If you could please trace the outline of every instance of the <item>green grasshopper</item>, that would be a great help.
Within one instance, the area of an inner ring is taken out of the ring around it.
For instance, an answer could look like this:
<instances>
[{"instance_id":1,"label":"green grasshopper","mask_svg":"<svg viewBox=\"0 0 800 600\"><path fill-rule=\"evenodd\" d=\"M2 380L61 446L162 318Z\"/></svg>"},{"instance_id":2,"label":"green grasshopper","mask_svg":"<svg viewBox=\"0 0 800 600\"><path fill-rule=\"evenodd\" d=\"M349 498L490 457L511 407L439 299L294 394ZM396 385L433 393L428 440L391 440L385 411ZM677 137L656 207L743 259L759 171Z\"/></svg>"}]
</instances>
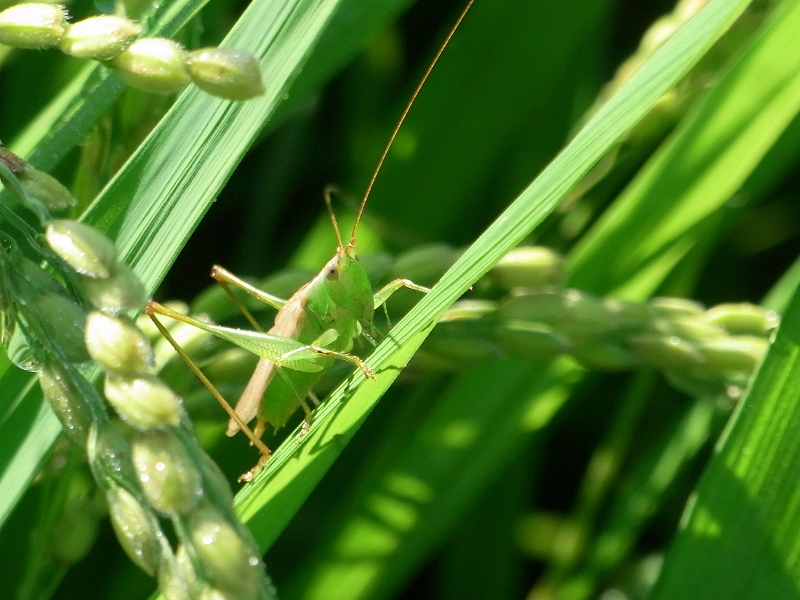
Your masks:
<instances>
[{"instance_id":1,"label":"green grasshopper","mask_svg":"<svg viewBox=\"0 0 800 600\"><path fill-rule=\"evenodd\" d=\"M151 301L146 310L159 329L228 413L230 418L227 435L232 436L241 429L262 454L257 465L239 479L249 482L270 457L270 451L260 439L268 424L281 428L299 407L305 411L305 420L299 437L305 435L312 421L312 412L306 399L313 396L312 388L336 359L349 362L358 367L367 378L373 378L373 372L363 360L350 353L356 338L367 335L365 329L372 327L373 314L394 292L403 287L425 293L428 289L404 279L394 280L374 294L369 279L356 254L356 236L359 223L376 178L398 132L415 99L435 64L471 5L470 1L441 47L412 96L392 134L374 172L358 210L348 244L344 243L331 204L332 187L326 188L324 196L338 241L336 254L311 281L286 300L272 296L248 284L220 266L212 267L212 277L219 282L254 327L254 331L229 328L198 321ZM157 318L159 314L193 325L259 356L257 366L234 409L230 406L174 340ZM232 292L231 284L278 309L273 327L264 333L250 313ZM247 424L257 419L256 426L251 430Z\"/></svg>"},{"instance_id":2,"label":"green grasshopper","mask_svg":"<svg viewBox=\"0 0 800 600\"><path fill-rule=\"evenodd\" d=\"M424 292L429 290L406 279L393 280L374 295L367 274L357 258L355 239L363 202L347 245L343 243L330 201L330 190L326 190L325 196L339 244L335 255L312 280L286 301L272 296L248 284L221 267L213 266L212 277L220 283L256 329L251 331L218 326L196 320L151 301L146 309L159 329L228 412L230 418L227 435L232 436L241 429L261 452L261 457L256 467L242 476L242 480L250 480L270 456L270 450L259 440L269 423L276 429L283 426L300 406L306 414L301 436L305 434L312 421L312 412L305 398L313 396L312 389L326 369L337 359L349 362L361 369L365 377L372 378L374 373L363 360L350 353L355 339L366 334L365 328L372 326L374 311L381 306L391 294L402 287ZM234 410L219 394L175 342L157 318L157 313L196 326L259 356L256 368ZM240 287L255 297L278 309L273 328L264 333L250 313L232 292L229 285ZM255 418L258 422L252 431L247 424Z\"/></svg>"}]
</instances>

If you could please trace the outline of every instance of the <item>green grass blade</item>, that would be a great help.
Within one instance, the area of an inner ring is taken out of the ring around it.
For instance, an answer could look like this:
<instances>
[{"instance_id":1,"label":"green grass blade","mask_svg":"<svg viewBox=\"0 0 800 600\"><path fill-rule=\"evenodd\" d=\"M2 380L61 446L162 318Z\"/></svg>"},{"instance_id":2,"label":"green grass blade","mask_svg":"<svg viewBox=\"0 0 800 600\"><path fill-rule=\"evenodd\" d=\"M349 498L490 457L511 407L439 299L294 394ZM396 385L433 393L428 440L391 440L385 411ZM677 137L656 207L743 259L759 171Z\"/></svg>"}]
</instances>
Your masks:
<instances>
[{"instance_id":1,"label":"green grass blade","mask_svg":"<svg viewBox=\"0 0 800 600\"><path fill-rule=\"evenodd\" d=\"M796 532L800 521L797 498L798 463L790 459L800 446L798 393L800 313L800 295L796 288L774 342L746 397L741 400L683 520L683 525L665 562L661 577L652 595L657 600L684 598L762 598L781 599L796 598L800 573ZM788 3L774 25L794 40L800 27L800 2ZM783 303L779 296L787 296L786 283L797 280L794 267L768 298L772 303ZM782 63L786 55L782 53L773 57Z\"/></svg>"},{"instance_id":2,"label":"green grass blade","mask_svg":"<svg viewBox=\"0 0 800 600\"><path fill-rule=\"evenodd\" d=\"M741 400L683 520L683 525L665 562L661 577L652 595L653 600L694 599L796 599L800 578L800 549L797 533L800 523L797 482L800 477L800 464L795 458L800 450L800 296L796 291L776 337L746 397Z\"/></svg>"},{"instance_id":3,"label":"green grass blade","mask_svg":"<svg viewBox=\"0 0 800 600\"><path fill-rule=\"evenodd\" d=\"M403 584L435 542L441 540L465 507L465 499L470 498L507 465L506 458L517 453L532 436L539 440L553 417L571 397L574 386L586 372L570 360L562 359L549 364L507 360L472 370L455 379L423 419L420 415L431 401L430 395L423 394L422 402L409 403L398 418L382 431L376 459L370 457L368 474L359 478L355 493L344 502L351 507L342 529L333 529L284 586L287 598L323 599L329 589L342 590L340 599L388 598Z\"/></svg>"},{"instance_id":4,"label":"green grass blade","mask_svg":"<svg viewBox=\"0 0 800 600\"><path fill-rule=\"evenodd\" d=\"M574 270L570 280L570 285L600 293L631 294L631 286L644 286L645 293L652 294L655 286L695 243L693 230L714 216L740 187L800 111L800 56L786 51L800 35L800 30L791 10L779 12L720 82L653 157L591 231L580 242L571 255ZM606 269L596 270L597 252ZM630 276L640 272L635 281ZM652 232L657 225L658 235Z\"/></svg>"},{"instance_id":5,"label":"green grass blade","mask_svg":"<svg viewBox=\"0 0 800 600\"><path fill-rule=\"evenodd\" d=\"M76 74L71 81L9 145L10 149L17 154L28 158L37 168L48 171L58 164L96 122L99 116L113 104L125 88L109 69L96 63L90 63ZM402 11L414 0L400 0L384 1L344 0L318 42L318 51L313 55L293 86L291 95L276 111L275 120L279 120L343 67L378 29ZM156 11L142 20L148 35L168 37L173 36L206 6L208 0L178 0L159 4Z\"/></svg>"},{"instance_id":6,"label":"green grass blade","mask_svg":"<svg viewBox=\"0 0 800 600\"><path fill-rule=\"evenodd\" d=\"M409 359L443 311L486 271L496 260L520 241L557 203L584 173L645 113L658 97L678 80L749 3L713 1L660 49L645 65L595 116L541 175L462 257L440 282L392 332L369 359L377 374L376 380L364 382L353 390L353 385L361 379L358 375L339 388L319 411L310 433L298 449L291 443L282 445L253 486L246 487L238 498L239 510L245 520L252 521L255 535L263 545L269 546L325 472L396 375Z\"/></svg>"}]
</instances>

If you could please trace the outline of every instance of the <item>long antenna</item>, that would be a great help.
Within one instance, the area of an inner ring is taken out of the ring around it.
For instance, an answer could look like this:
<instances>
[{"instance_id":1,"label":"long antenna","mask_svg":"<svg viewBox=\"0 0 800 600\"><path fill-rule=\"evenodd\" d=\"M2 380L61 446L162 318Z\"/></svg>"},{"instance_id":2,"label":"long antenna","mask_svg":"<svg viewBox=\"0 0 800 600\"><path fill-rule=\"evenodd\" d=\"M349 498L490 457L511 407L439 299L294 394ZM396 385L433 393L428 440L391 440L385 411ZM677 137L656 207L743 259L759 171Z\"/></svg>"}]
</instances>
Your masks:
<instances>
[{"instance_id":1,"label":"long antenna","mask_svg":"<svg viewBox=\"0 0 800 600\"><path fill-rule=\"evenodd\" d=\"M399 131L415 100L433 69L475 0L469 0L459 17L451 29L412 95L391 135L389 140L373 173L359 208L351 234L350 246L355 246L355 238L358 225L364 209L377 177Z\"/></svg>"},{"instance_id":2,"label":"long antenna","mask_svg":"<svg viewBox=\"0 0 800 600\"><path fill-rule=\"evenodd\" d=\"M340 191L335 185L327 185L324 191L324 197L327 209L335 231L340 250L344 250L344 246L340 231L332 205L331 195Z\"/></svg>"}]
</instances>

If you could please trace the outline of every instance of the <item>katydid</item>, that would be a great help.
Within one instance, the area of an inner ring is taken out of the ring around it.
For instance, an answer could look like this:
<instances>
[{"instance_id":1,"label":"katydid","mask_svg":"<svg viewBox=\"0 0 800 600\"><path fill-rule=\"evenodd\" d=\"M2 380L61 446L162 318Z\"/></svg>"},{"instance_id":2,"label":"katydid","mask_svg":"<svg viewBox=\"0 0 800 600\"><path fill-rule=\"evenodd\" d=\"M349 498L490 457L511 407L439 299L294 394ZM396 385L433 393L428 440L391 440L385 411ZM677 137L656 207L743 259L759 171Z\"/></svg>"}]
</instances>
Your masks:
<instances>
[{"instance_id":1,"label":"katydid","mask_svg":"<svg viewBox=\"0 0 800 600\"><path fill-rule=\"evenodd\" d=\"M241 477L248 481L270 456L269 449L259 440L268 423L277 428L282 427L298 407L302 407L306 415L303 432L311 425L312 413L306 400L322 373L337 359L353 363L370 379L373 372L363 360L349 353L356 338L364 334L364 328L371 325L374 312L393 292L402 287L427 292L426 288L404 279L392 281L374 295L367 275L356 256L355 239L359 218L363 209L362 203L348 245L343 243L331 206L330 191L326 190L325 196L339 244L335 255L313 280L299 289L289 300L284 301L256 289L219 266L212 268L212 275L234 299L256 330L248 331L209 324L182 315L155 302L150 302L147 310L161 331L183 358L187 358L154 315L159 314L189 323L258 355L261 359L234 410L226 403L192 362L186 361L230 414L227 435L231 436L241 429L262 452L258 466ZM230 290L229 284L235 285L278 309L274 326L266 333L262 332L256 321ZM255 418L258 423L252 432L246 425Z\"/></svg>"},{"instance_id":2,"label":"katydid","mask_svg":"<svg viewBox=\"0 0 800 600\"><path fill-rule=\"evenodd\" d=\"M261 453L258 464L239 479L250 480L269 458L271 452L260 439L268 423L277 428L282 427L300 406L306 414L300 438L306 433L312 421L312 413L306 399L314 398L312 389L323 373L337 359L353 363L369 379L374 373L363 360L350 353L356 338L366 334L365 328L371 327L374 313L401 286L425 293L429 290L408 280L396 279L374 294L369 279L356 254L356 236L359 223L374 183L403 122L433 68L472 4L469 0L408 102L378 162L359 207L348 243L344 243L331 204L331 187L325 190L325 200L338 241L336 254L311 281L286 300L272 296L246 283L218 265L212 269L212 277L218 281L254 327L255 332L229 328L198 321L151 301L146 309L159 329L230 415L227 435L231 436L241 429ZM192 324L258 355L260 359L235 408L230 406L172 338L157 318L156 313ZM264 333L253 317L232 292L229 285L235 285L257 298L278 309L273 327ZM256 425L252 431L247 424L257 419Z\"/></svg>"}]
</instances>

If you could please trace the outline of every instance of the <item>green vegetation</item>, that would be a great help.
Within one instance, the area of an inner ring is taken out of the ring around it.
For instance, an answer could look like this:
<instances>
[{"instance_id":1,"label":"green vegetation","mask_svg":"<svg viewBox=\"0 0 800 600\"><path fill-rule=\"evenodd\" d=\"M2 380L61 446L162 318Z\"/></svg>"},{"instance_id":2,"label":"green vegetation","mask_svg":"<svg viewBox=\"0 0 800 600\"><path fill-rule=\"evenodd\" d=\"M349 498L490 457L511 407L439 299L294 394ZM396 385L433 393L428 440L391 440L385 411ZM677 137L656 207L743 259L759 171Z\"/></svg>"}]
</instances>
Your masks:
<instances>
[{"instance_id":1,"label":"green vegetation","mask_svg":"<svg viewBox=\"0 0 800 600\"><path fill-rule=\"evenodd\" d=\"M359 236L359 251L376 271L388 269L389 256L438 242L465 249L425 298L399 292L389 303L394 327L364 351L375 380L343 367L344 382L322 381L331 390L299 445L300 410L286 429L264 436L275 455L235 499L236 510L265 554L266 566L281 598L368 598L693 599L787 599L800 597L796 483L800 478L798 389L800 316L796 187L800 104L800 0L715 0L689 20L694 2L625 3L606 0L527 2L477 0L408 117L377 181ZM0 135L9 149L68 185L80 204L63 218L79 218L114 239L119 255L160 302L181 298L192 312L243 325L217 289L201 293L213 262L245 277L266 277L268 289L286 296L332 256L337 244L321 200L324 186L334 182L343 192L336 214L346 224L404 104L461 7L461 3L394 0L255 0L242 14L233 3L169 0L154 7L131 2L126 9L148 36L172 37L191 49L222 44L257 56L266 93L243 103L216 98L193 86L175 98L128 90L105 66L47 51L0 49ZM419 358L403 371L442 314L459 298L500 297L480 281L494 264L520 243L549 246L566 256L565 287L640 304L656 296L690 298L707 305L750 301L782 314L782 322L748 392L686 397L651 366L614 374L589 370L568 356L535 360L510 355L432 370ZM147 598L156 586L119 548L81 448L69 444L33 377L3 357L0 361L0 596L4 598ZM162 377L180 395L204 446L232 482L258 458L242 437L225 438L226 416L162 341L154 343ZM232 401L237 398L255 361L198 331L178 326L174 333ZM68 8L77 20L97 13L97 7L81 2ZM10 237L22 225L4 216L0 230ZM223 579L225 561L208 557ZM17 206L16 214L35 224L27 210Z\"/></svg>"}]
</instances>

